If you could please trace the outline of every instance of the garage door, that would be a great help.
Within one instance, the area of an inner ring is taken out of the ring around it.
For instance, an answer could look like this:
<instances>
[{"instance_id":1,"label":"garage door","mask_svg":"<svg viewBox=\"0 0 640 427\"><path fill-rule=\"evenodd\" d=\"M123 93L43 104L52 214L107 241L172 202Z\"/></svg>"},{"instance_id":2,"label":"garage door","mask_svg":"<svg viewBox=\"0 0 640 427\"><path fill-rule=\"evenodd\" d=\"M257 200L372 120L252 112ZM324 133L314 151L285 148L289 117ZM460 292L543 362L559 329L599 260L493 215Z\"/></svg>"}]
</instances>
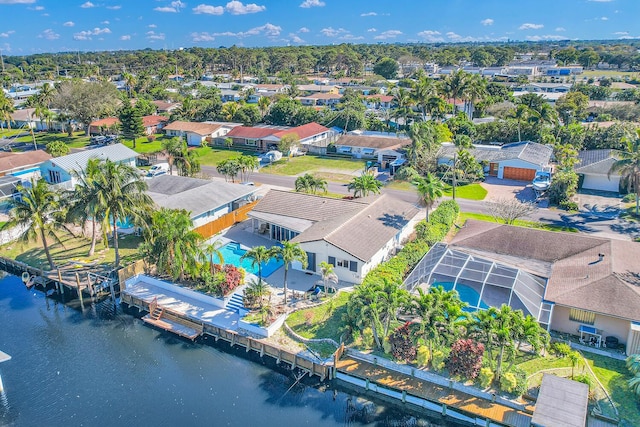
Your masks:
<instances>
[{"instance_id":1,"label":"garage door","mask_svg":"<svg viewBox=\"0 0 640 427\"><path fill-rule=\"evenodd\" d=\"M617 192L619 191L620 176L611 176L610 180L606 175L584 174L584 180L582 186L583 189L587 189L604 191Z\"/></svg>"},{"instance_id":2,"label":"garage door","mask_svg":"<svg viewBox=\"0 0 640 427\"><path fill-rule=\"evenodd\" d=\"M525 181L531 181L535 178L536 170L534 169L519 168L511 167L506 167L505 165L503 173L503 178L506 179Z\"/></svg>"}]
</instances>

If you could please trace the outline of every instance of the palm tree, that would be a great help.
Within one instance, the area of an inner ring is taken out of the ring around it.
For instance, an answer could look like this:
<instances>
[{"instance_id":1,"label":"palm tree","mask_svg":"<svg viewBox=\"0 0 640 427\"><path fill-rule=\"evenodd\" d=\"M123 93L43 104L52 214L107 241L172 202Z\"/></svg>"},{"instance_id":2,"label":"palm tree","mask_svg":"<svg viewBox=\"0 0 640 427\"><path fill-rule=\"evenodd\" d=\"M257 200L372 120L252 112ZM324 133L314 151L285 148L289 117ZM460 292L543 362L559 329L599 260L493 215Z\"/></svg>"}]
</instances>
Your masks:
<instances>
[{"instance_id":1,"label":"palm tree","mask_svg":"<svg viewBox=\"0 0 640 427\"><path fill-rule=\"evenodd\" d=\"M413 103L413 99L410 92L406 89L401 87L395 91L394 100L397 106L396 117L404 118L404 126L408 128L408 121L409 117L412 113L411 107ZM399 126L396 122L396 128L399 129Z\"/></svg>"},{"instance_id":2,"label":"palm tree","mask_svg":"<svg viewBox=\"0 0 640 427\"><path fill-rule=\"evenodd\" d=\"M325 193L327 192L327 181L322 178L317 178L312 175L308 173L304 175L297 178L295 182L295 192L301 192L315 194L321 190Z\"/></svg>"},{"instance_id":3,"label":"palm tree","mask_svg":"<svg viewBox=\"0 0 640 427\"><path fill-rule=\"evenodd\" d=\"M383 337L387 337L389 333L389 329L391 325L397 318L398 310L402 307L407 305L409 300L409 293L396 283L394 283L385 281L385 283L381 285L377 295L377 299L380 305L381 322L383 323Z\"/></svg>"},{"instance_id":4,"label":"palm tree","mask_svg":"<svg viewBox=\"0 0 640 427\"><path fill-rule=\"evenodd\" d=\"M435 81L429 77L423 72L413 84L413 93L412 95L415 103L422 113L422 120L425 121L427 116L429 102L432 97L436 95L436 88Z\"/></svg>"},{"instance_id":5,"label":"palm tree","mask_svg":"<svg viewBox=\"0 0 640 427\"><path fill-rule=\"evenodd\" d=\"M336 284L339 280L337 275L334 270L334 266L324 261L319 264L324 287L325 295L326 297L328 294L328 287L330 282Z\"/></svg>"},{"instance_id":6,"label":"palm tree","mask_svg":"<svg viewBox=\"0 0 640 427\"><path fill-rule=\"evenodd\" d=\"M411 184L415 185L421 201L426 206L426 221L429 222L429 211L436 201L443 196L444 189L444 185L442 181L428 172L425 177L416 177Z\"/></svg>"},{"instance_id":7,"label":"palm tree","mask_svg":"<svg viewBox=\"0 0 640 427\"><path fill-rule=\"evenodd\" d=\"M247 182L254 171L259 168L259 161L256 156L246 155L241 155L237 160L240 167L241 181L243 182Z\"/></svg>"},{"instance_id":8,"label":"palm tree","mask_svg":"<svg viewBox=\"0 0 640 427\"><path fill-rule=\"evenodd\" d=\"M13 227L20 226L26 229L20 237L27 241L40 239L50 268L55 268L47 240L47 236L53 238L56 242L61 243L55 232L61 225L57 218L61 208L58 195L51 189L43 178L36 181L32 179L29 186L17 185L18 197L14 198L9 220L5 227Z\"/></svg>"},{"instance_id":9,"label":"palm tree","mask_svg":"<svg viewBox=\"0 0 640 427\"><path fill-rule=\"evenodd\" d=\"M521 142L521 125L523 121L527 121L530 117L531 109L523 104L518 104L516 109L511 112L508 117L515 119L517 123L518 141Z\"/></svg>"},{"instance_id":10,"label":"palm tree","mask_svg":"<svg viewBox=\"0 0 640 427\"><path fill-rule=\"evenodd\" d=\"M240 108L239 104L235 102L227 102L222 105L222 108L220 112L221 115L226 121L231 122L239 110Z\"/></svg>"},{"instance_id":11,"label":"palm tree","mask_svg":"<svg viewBox=\"0 0 640 427\"><path fill-rule=\"evenodd\" d=\"M354 195L354 198L365 197L371 193L375 194L379 194L383 183L378 180L370 173L363 173L361 176L355 177L350 181L347 187L349 191L353 191Z\"/></svg>"},{"instance_id":12,"label":"palm tree","mask_svg":"<svg viewBox=\"0 0 640 427\"><path fill-rule=\"evenodd\" d=\"M123 73L122 78L124 80L129 98L132 98L133 94L133 90L137 82L136 78L133 74L124 72L126 73Z\"/></svg>"},{"instance_id":13,"label":"palm tree","mask_svg":"<svg viewBox=\"0 0 640 427\"><path fill-rule=\"evenodd\" d=\"M96 223L101 223L105 220L104 213L104 207L100 205L98 195L98 186L96 181L99 171L99 159L93 158L88 161L85 169L81 173L73 172L78 181L73 191L68 192L66 197L69 202L69 208L67 215L70 220L78 220L83 226L87 221L91 221L92 228L91 235L91 243L88 255L93 257L97 239Z\"/></svg>"},{"instance_id":14,"label":"palm tree","mask_svg":"<svg viewBox=\"0 0 640 427\"><path fill-rule=\"evenodd\" d=\"M162 141L162 146L164 153L168 156L169 170L169 174L172 175L173 173L173 166L176 158L182 155L182 147L183 141L177 137L173 137L175 138L167 139Z\"/></svg>"},{"instance_id":15,"label":"palm tree","mask_svg":"<svg viewBox=\"0 0 640 427\"><path fill-rule=\"evenodd\" d=\"M11 130L11 119L12 121L11 115L14 111L13 101L8 98L3 92L0 96L0 121L6 122L8 130Z\"/></svg>"},{"instance_id":16,"label":"palm tree","mask_svg":"<svg viewBox=\"0 0 640 427\"><path fill-rule=\"evenodd\" d=\"M638 138L634 139L627 138L625 142L626 144L626 150L621 153L621 159L613 163L608 173L608 178L613 174L619 174L622 178L624 184L629 192L634 192L636 201L635 208L635 215L638 216L639 212L640 201L639 197L640 191L640 130L636 130Z\"/></svg>"},{"instance_id":17,"label":"palm tree","mask_svg":"<svg viewBox=\"0 0 640 427\"><path fill-rule=\"evenodd\" d=\"M258 276L259 282L262 282L262 269L265 264L273 257L273 251L269 250L264 246L258 246L250 249L244 254L241 256L241 260L248 259L252 260L251 264L252 268L256 266L258 267Z\"/></svg>"},{"instance_id":18,"label":"palm tree","mask_svg":"<svg viewBox=\"0 0 640 427\"><path fill-rule=\"evenodd\" d=\"M567 356L570 362L571 366L571 379L574 379L574 369L577 365L578 366L581 361L581 356L579 352L577 351L571 351Z\"/></svg>"},{"instance_id":19,"label":"palm tree","mask_svg":"<svg viewBox=\"0 0 640 427\"><path fill-rule=\"evenodd\" d=\"M478 99L484 99L488 94L486 87L486 81L480 74L474 74L469 76L467 83L467 87L465 92L463 96L465 100L465 108L468 112L468 116L471 121L473 119L474 105Z\"/></svg>"},{"instance_id":20,"label":"palm tree","mask_svg":"<svg viewBox=\"0 0 640 427\"><path fill-rule=\"evenodd\" d=\"M269 97L263 96L258 99L258 101L257 106L261 113L261 117L264 118L269 109L271 103L271 99Z\"/></svg>"},{"instance_id":21,"label":"palm tree","mask_svg":"<svg viewBox=\"0 0 640 427\"><path fill-rule=\"evenodd\" d=\"M220 249L223 245L223 241L219 240L216 240L209 244L208 244L202 249L203 253L207 255L209 259L210 272L213 276L214 272L214 263L213 261L215 255L219 261L220 266L225 263L224 257Z\"/></svg>"},{"instance_id":22,"label":"palm tree","mask_svg":"<svg viewBox=\"0 0 640 427\"><path fill-rule=\"evenodd\" d=\"M468 88L468 82L470 74L467 73L461 69L460 69L448 75L443 81L442 89L446 97L453 99L453 109L454 117L457 111L456 100L464 98Z\"/></svg>"},{"instance_id":23,"label":"palm tree","mask_svg":"<svg viewBox=\"0 0 640 427\"><path fill-rule=\"evenodd\" d=\"M118 164L107 159L99 164L96 178L98 203L104 208L104 215L111 220L115 258L115 266L119 268L120 260L117 228L118 220L127 218L132 219L140 218L153 205L150 197L146 195L147 185L135 168L127 164Z\"/></svg>"},{"instance_id":24,"label":"palm tree","mask_svg":"<svg viewBox=\"0 0 640 427\"><path fill-rule=\"evenodd\" d=\"M282 260L284 267L284 279L283 283L284 293L284 303L286 306L287 300L287 278L289 269L292 263L297 261L301 263L304 269L307 265L307 254L298 243L293 243L288 241L284 241L281 246L275 246L271 248L271 257Z\"/></svg>"}]
</instances>

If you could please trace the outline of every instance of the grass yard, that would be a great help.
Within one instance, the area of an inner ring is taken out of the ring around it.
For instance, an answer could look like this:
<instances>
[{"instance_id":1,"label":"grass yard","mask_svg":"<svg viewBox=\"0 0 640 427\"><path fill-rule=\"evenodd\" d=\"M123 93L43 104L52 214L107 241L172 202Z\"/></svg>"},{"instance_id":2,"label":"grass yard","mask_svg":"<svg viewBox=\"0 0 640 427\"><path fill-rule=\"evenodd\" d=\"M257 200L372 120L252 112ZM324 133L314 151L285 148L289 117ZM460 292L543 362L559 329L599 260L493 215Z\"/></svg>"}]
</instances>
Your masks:
<instances>
[{"instance_id":1,"label":"grass yard","mask_svg":"<svg viewBox=\"0 0 640 427\"><path fill-rule=\"evenodd\" d=\"M295 157L288 159L283 159L261 169L261 172L268 173L293 176L306 173L321 172L327 172L331 174L335 171L336 173L341 174L364 170L366 162L362 160L327 158L310 155Z\"/></svg>"},{"instance_id":2,"label":"grass yard","mask_svg":"<svg viewBox=\"0 0 640 427\"><path fill-rule=\"evenodd\" d=\"M385 188L404 191L416 191L416 188L411 183L407 181L397 180L392 180L392 181L388 183L385 187Z\"/></svg>"},{"instance_id":3,"label":"grass yard","mask_svg":"<svg viewBox=\"0 0 640 427\"><path fill-rule=\"evenodd\" d=\"M563 226L550 224L546 224L523 220L516 220L513 225L550 231L578 232L578 230L572 227ZM491 215L475 213L461 212L458 217L457 225L462 226L467 219L472 219L490 222L499 222Z\"/></svg>"},{"instance_id":4,"label":"grass yard","mask_svg":"<svg viewBox=\"0 0 640 427\"><path fill-rule=\"evenodd\" d=\"M243 155L250 155L255 156L256 152L245 152L234 149L229 149L214 147L216 148L208 147L198 147L196 149L201 165L212 166L217 166L221 162L228 159L237 158Z\"/></svg>"},{"instance_id":5,"label":"grass yard","mask_svg":"<svg viewBox=\"0 0 640 427\"><path fill-rule=\"evenodd\" d=\"M345 184L351 182L354 176L349 174L331 173L327 172L315 172L311 174L316 178L320 178L325 180L328 182L343 183Z\"/></svg>"},{"instance_id":6,"label":"grass yard","mask_svg":"<svg viewBox=\"0 0 640 427\"><path fill-rule=\"evenodd\" d=\"M163 134L157 134L156 139L152 142L148 141L147 137L136 138L136 146L137 147L133 148L133 144L131 140L120 139L121 143L126 146L141 154L154 153L162 151L162 142L165 138Z\"/></svg>"},{"instance_id":7,"label":"grass yard","mask_svg":"<svg viewBox=\"0 0 640 427\"><path fill-rule=\"evenodd\" d=\"M49 239L51 255L56 265L62 265L72 260L84 262L98 261L99 264L113 264L115 260L115 252L111 246L107 251L99 241L96 247L95 256L87 257L91 241L87 238L75 238L67 233L59 233L62 245ZM5 257L12 258L38 268L48 270L49 266L40 240L36 242L14 242L0 247L0 254ZM126 236L119 239L120 254L123 265L137 258L137 248L142 241L140 237Z\"/></svg>"},{"instance_id":8,"label":"grass yard","mask_svg":"<svg viewBox=\"0 0 640 427\"><path fill-rule=\"evenodd\" d=\"M287 318L286 323L298 334L308 339L326 338L330 338L337 342L340 342L342 320L342 313L346 312L346 306L349 296L349 292L339 292L331 301L316 307L299 311L293 313Z\"/></svg>"},{"instance_id":9,"label":"grass yard","mask_svg":"<svg viewBox=\"0 0 640 427\"><path fill-rule=\"evenodd\" d=\"M25 132L27 132L23 129L14 129L8 130L10 129L2 128L4 129L0 129L0 138L9 138L16 135Z\"/></svg>"},{"instance_id":10,"label":"grass yard","mask_svg":"<svg viewBox=\"0 0 640 427\"><path fill-rule=\"evenodd\" d=\"M474 184L469 184L460 186L456 186L456 197L458 198L472 200L484 200L488 192L484 187L477 183L472 183ZM453 193L453 188L448 185L445 188L444 195L447 196L452 197Z\"/></svg>"},{"instance_id":11,"label":"grass yard","mask_svg":"<svg viewBox=\"0 0 640 427\"><path fill-rule=\"evenodd\" d=\"M583 72L581 76L578 76L578 80L582 76L587 78L592 77L618 77L620 78L629 77L631 78L638 77L638 72L627 72L612 70L588 70Z\"/></svg>"},{"instance_id":12,"label":"grass yard","mask_svg":"<svg viewBox=\"0 0 640 427\"><path fill-rule=\"evenodd\" d=\"M70 138L67 133L47 132L38 132L34 133L34 136L38 145L46 145L51 142L56 141L61 141L67 144L71 148L83 148L89 145L90 137L85 136L84 130L79 132L74 132ZM28 132L28 130L21 129L18 133L26 133L26 135L17 138L13 141L18 142L30 143L33 141L32 137ZM0 136L4 136L1 133Z\"/></svg>"}]
</instances>

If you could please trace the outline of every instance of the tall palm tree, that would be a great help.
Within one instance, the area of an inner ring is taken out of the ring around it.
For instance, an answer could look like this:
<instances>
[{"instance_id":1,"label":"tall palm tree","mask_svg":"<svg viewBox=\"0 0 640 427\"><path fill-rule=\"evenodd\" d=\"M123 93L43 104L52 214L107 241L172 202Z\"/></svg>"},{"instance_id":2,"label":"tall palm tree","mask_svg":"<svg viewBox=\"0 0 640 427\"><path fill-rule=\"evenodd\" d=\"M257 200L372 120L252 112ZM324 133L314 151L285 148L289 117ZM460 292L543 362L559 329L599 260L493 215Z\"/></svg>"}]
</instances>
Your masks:
<instances>
[{"instance_id":1,"label":"tall palm tree","mask_svg":"<svg viewBox=\"0 0 640 427\"><path fill-rule=\"evenodd\" d=\"M365 197L371 193L375 194L379 194L382 186L382 183L378 180L370 173L363 173L361 176L355 177L350 181L347 187L349 191L353 191L355 198L361 197Z\"/></svg>"},{"instance_id":2,"label":"tall palm tree","mask_svg":"<svg viewBox=\"0 0 640 427\"><path fill-rule=\"evenodd\" d=\"M425 177L416 177L412 183L415 186L421 201L426 206L426 221L429 222L429 211L436 201L443 196L444 190L444 185L442 181L428 172Z\"/></svg>"},{"instance_id":3,"label":"tall palm tree","mask_svg":"<svg viewBox=\"0 0 640 427\"><path fill-rule=\"evenodd\" d=\"M287 300L287 278L289 269L292 263L297 261L301 263L304 269L307 265L307 254L298 243L293 243L288 241L284 241L281 246L275 246L271 248L271 253L272 257L282 260L284 267L284 278L283 282L284 296L284 303L286 306Z\"/></svg>"},{"instance_id":4,"label":"tall palm tree","mask_svg":"<svg viewBox=\"0 0 640 427\"><path fill-rule=\"evenodd\" d=\"M628 191L635 193L635 215L638 216L639 212L640 201L639 197L640 191L640 130L636 130L637 134L637 138L633 139L627 138L625 142L626 150L621 153L621 159L613 163L608 173L608 178L613 174L619 174L622 178L622 180Z\"/></svg>"},{"instance_id":5,"label":"tall palm tree","mask_svg":"<svg viewBox=\"0 0 640 427\"><path fill-rule=\"evenodd\" d=\"M11 130L11 115L14 111L13 101L6 96L3 91L0 95L0 121L6 122L8 130Z\"/></svg>"},{"instance_id":6,"label":"tall palm tree","mask_svg":"<svg viewBox=\"0 0 640 427\"><path fill-rule=\"evenodd\" d=\"M477 100L484 99L488 94L486 87L486 80L479 74L473 74L469 76L466 90L463 95L465 100L465 109L467 110L469 119L472 120L473 118L474 106Z\"/></svg>"},{"instance_id":7,"label":"tall palm tree","mask_svg":"<svg viewBox=\"0 0 640 427\"><path fill-rule=\"evenodd\" d=\"M396 283L384 281L378 292L377 298L380 305L381 322L383 323L383 337L387 337L392 323L397 320L397 315L400 308L406 306L409 300L409 293Z\"/></svg>"},{"instance_id":8,"label":"tall palm tree","mask_svg":"<svg viewBox=\"0 0 640 427\"><path fill-rule=\"evenodd\" d=\"M297 178L295 182L295 192L301 192L315 194L319 191L327 192L327 181L322 178L317 178L312 175L307 173L307 174Z\"/></svg>"},{"instance_id":9,"label":"tall palm tree","mask_svg":"<svg viewBox=\"0 0 640 427\"><path fill-rule=\"evenodd\" d=\"M520 143L521 139L521 126L522 122L527 121L531 114L531 109L523 104L518 104L516 108L507 116L510 118L515 119L517 124L518 140Z\"/></svg>"},{"instance_id":10,"label":"tall palm tree","mask_svg":"<svg viewBox=\"0 0 640 427\"><path fill-rule=\"evenodd\" d=\"M422 114L422 120L425 121L427 120L428 105L431 98L436 95L436 88L435 81L429 77L423 72L414 83L412 96L416 105L420 110Z\"/></svg>"},{"instance_id":11,"label":"tall palm tree","mask_svg":"<svg viewBox=\"0 0 640 427\"><path fill-rule=\"evenodd\" d=\"M55 268L47 240L47 236L53 238L56 242L61 243L55 231L61 227L61 223L57 219L61 209L58 194L49 187L45 180L41 178L37 181L32 179L29 186L17 185L18 196L13 201L13 205L10 214L10 219L5 227L13 227L20 226L25 227L25 231L20 237L26 241L40 239L50 268Z\"/></svg>"},{"instance_id":12,"label":"tall palm tree","mask_svg":"<svg viewBox=\"0 0 640 427\"><path fill-rule=\"evenodd\" d=\"M397 106L396 113L396 117L400 117L404 119L404 126L408 128L408 120L412 113L412 106L414 101L410 92L406 88L400 87L395 92L394 96L394 100ZM399 126L396 122L396 128L399 129Z\"/></svg>"},{"instance_id":13,"label":"tall palm tree","mask_svg":"<svg viewBox=\"0 0 640 427\"><path fill-rule=\"evenodd\" d=\"M104 216L110 219L115 253L115 263L116 269L120 264L120 257L118 243L118 229L117 225L120 219L137 219L143 216L153 204L150 198L146 193L147 185L135 168L127 164L121 164L106 160L98 165L98 171L96 177L98 203L104 208Z\"/></svg>"},{"instance_id":14,"label":"tall palm tree","mask_svg":"<svg viewBox=\"0 0 640 427\"><path fill-rule=\"evenodd\" d=\"M262 269L265 264L273 257L273 251L269 250L264 246L258 246L250 249L244 254L241 256L241 260L248 259L252 259L252 267L258 266L258 277L260 284L262 281Z\"/></svg>"},{"instance_id":15,"label":"tall palm tree","mask_svg":"<svg viewBox=\"0 0 640 427\"><path fill-rule=\"evenodd\" d=\"M263 96L258 99L258 101L257 106L261 113L261 117L264 118L268 111L271 103L271 99L269 97Z\"/></svg>"},{"instance_id":16,"label":"tall palm tree","mask_svg":"<svg viewBox=\"0 0 640 427\"><path fill-rule=\"evenodd\" d=\"M324 261L319 264L324 287L325 295L326 296L328 295L328 291L329 283L337 284L338 280L339 280L337 274L335 273L334 266Z\"/></svg>"},{"instance_id":17,"label":"tall palm tree","mask_svg":"<svg viewBox=\"0 0 640 427\"><path fill-rule=\"evenodd\" d=\"M234 102L227 102L222 105L222 107L220 113L223 118L227 121L231 122L240 109L240 107L238 103Z\"/></svg>"},{"instance_id":18,"label":"tall palm tree","mask_svg":"<svg viewBox=\"0 0 640 427\"><path fill-rule=\"evenodd\" d=\"M464 99L468 88L468 83L470 74L460 69L444 77L442 88L443 92L447 98L451 98L453 101L454 117L457 112L456 100Z\"/></svg>"},{"instance_id":19,"label":"tall palm tree","mask_svg":"<svg viewBox=\"0 0 640 427\"><path fill-rule=\"evenodd\" d=\"M173 167L176 158L182 154L182 149L183 141L178 137L162 140L162 146L164 153L168 156L169 170L169 174L172 175L173 173Z\"/></svg>"},{"instance_id":20,"label":"tall palm tree","mask_svg":"<svg viewBox=\"0 0 640 427\"><path fill-rule=\"evenodd\" d=\"M220 249L223 245L223 241L219 240L216 240L211 243L206 245L202 250L204 254L208 256L210 268L210 272L213 276L214 272L214 255L219 261L220 266L225 263L224 257Z\"/></svg>"},{"instance_id":21,"label":"tall palm tree","mask_svg":"<svg viewBox=\"0 0 640 427\"><path fill-rule=\"evenodd\" d=\"M93 158L88 161L85 169L81 173L73 172L78 181L74 189L66 193L69 208L67 212L67 216L71 221L78 220L83 226L87 221L91 221L92 230L91 233L91 243L88 255L90 256L94 255L97 238L97 224L101 223L105 220L104 213L104 207L100 205L100 201L98 197L98 186L96 181L99 171L99 159Z\"/></svg>"}]
</instances>

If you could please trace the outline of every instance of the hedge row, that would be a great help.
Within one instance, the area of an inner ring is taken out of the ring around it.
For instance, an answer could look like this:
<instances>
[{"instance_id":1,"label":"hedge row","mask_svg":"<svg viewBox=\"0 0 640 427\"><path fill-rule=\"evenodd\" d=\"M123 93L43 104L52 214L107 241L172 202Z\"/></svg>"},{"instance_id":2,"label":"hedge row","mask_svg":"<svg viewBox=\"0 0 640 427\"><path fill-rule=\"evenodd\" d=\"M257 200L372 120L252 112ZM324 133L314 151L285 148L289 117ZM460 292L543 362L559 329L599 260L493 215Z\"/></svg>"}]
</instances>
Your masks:
<instances>
[{"instance_id":1,"label":"hedge row","mask_svg":"<svg viewBox=\"0 0 640 427\"><path fill-rule=\"evenodd\" d=\"M432 245L442 240L446 235L457 218L459 211L459 206L455 201L451 200L442 203L430 214L428 223L424 221L419 222L416 227L416 239L406 244L399 253L388 261L379 265L368 273L364 279L362 284L386 282L395 283L401 283L407 274L413 269L429 250Z\"/></svg>"}]
</instances>

